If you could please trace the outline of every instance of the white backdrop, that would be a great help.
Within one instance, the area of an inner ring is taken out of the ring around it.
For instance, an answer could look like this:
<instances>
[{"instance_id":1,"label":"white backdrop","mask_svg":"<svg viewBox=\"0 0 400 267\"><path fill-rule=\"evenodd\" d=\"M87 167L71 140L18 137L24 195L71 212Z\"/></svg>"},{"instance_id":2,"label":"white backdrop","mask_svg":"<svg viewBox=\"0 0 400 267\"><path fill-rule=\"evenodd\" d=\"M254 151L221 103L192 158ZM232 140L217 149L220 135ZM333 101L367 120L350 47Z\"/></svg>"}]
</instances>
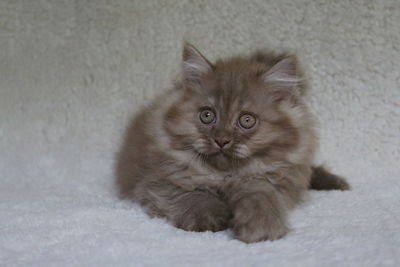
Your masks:
<instances>
[{"instance_id":1,"label":"white backdrop","mask_svg":"<svg viewBox=\"0 0 400 267\"><path fill-rule=\"evenodd\" d=\"M223 266L395 266L400 264L400 176L400 64L400 1L238 1L23 1L1 0L0 5L0 263L8 266L87 265L170 266L186 265ZM218 57L251 52L258 48L289 49L297 51L310 79L311 88L308 100L320 121L320 152L317 160L327 163L334 171L347 177L354 189L350 192L312 192L308 201L290 216L293 231L282 240L248 245L233 240L230 231L216 233L191 233L178 230L161 220L150 220L136 205L118 200L112 178L113 159L128 120L139 107L167 87L179 68L182 40L189 40L213 61Z\"/></svg>"}]
</instances>

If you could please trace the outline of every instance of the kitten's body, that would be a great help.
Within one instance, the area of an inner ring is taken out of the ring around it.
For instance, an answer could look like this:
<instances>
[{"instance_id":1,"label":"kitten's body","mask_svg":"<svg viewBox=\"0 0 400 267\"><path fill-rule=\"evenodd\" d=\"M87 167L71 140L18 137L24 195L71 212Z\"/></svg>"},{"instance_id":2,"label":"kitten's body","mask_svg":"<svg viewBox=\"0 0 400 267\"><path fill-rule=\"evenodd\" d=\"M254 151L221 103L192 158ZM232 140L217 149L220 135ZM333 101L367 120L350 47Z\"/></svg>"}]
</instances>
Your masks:
<instances>
[{"instance_id":1,"label":"kitten's body","mask_svg":"<svg viewBox=\"0 0 400 267\"><path fill-rule=\"evenodd\" d=\"M209 230L217 231L231 226L237 238L246 242L254 242L267 239L274 240L284 235L287 231L285 220L286 211L295 205L309 186L311 176L321 190L335 188L328 185L323 186L323 177L329 177L329 183L341 184L336 189L347 189L347 184L338 177L319 169L318 175L312 175L312 163L316 142L312 118L301 98L303 86L295 58L285 55L256 54L249 58L239 57L211 64L192 46L186 45L184 51L183 76L174 87L137 115L129 128L117 162L117 179L121 192L139 202L150 216L165 217L176 226L186 230L199 231ZM215 121L206 124L199 121L199 114L203 109L215 115ZM248 114L256 123L248 130L238 124L238 119Z\"/></svg>"}]
</instances>

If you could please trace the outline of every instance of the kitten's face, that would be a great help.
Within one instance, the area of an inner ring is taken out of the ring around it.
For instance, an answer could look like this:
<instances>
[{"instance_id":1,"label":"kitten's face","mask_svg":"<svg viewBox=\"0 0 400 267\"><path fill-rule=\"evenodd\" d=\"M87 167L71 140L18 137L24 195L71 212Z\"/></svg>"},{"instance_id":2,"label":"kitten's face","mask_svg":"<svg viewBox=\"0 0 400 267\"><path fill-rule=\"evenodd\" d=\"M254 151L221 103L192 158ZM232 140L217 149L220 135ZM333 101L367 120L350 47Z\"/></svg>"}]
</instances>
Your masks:
<instances>
[{"instance_id":1,"label":"kitten's face","mask_svg":"<svg viewBox=\"0 0 400 267\"><path fill-rule=\"evenodd\" d=\"M250 60L238 59L222 62L218 62L213 66L202 57L196 59L204 65L195 65L194 59L190 58L189 62L192 68L190 73L186 73L185 90L184 96L166 113L165 128L171 136L173 148L192 151L194 157L200 157L213 166L222 170L237 166L256 155L264 155L281 150L286 150L295 145L297 141L297 132L291 123L289 115L279 109L284 94L276 91L276 84L266 82L264 74L268 73L271 68L267 66ZM203 71L197 75L193 71ZM277 79L279 75L272 73Z\"/></svg>"}]
</instances>

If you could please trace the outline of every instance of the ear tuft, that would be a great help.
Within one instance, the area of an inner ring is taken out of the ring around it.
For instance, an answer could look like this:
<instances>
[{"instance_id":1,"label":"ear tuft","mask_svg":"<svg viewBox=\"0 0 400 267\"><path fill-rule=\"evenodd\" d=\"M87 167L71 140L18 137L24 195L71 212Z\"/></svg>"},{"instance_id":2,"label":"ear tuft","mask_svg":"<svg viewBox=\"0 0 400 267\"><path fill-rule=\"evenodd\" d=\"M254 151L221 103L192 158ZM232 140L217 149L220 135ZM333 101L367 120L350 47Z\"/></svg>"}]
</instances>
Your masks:
<instances>
[{"instance_id":1,"label":"ear tuft","mask_svg":"<svg viewBox=\"0 0 400 267\"><path fill-rule=\"evenodd\" d=\"M212 70L212 66L210 62L192 45L185 42L183 50L183 60L182 65L183 75L185 80L190 82L199 83L201 76L208 72Z\"/></svg>"},{"instance_id":2,"label":"ear tuft","mask_svg":"<svg viewBox=\"0 0 400 267\"><path fill-rule=\"evenodd\" d=\"M262 75L262 78L265 82L273 84L281 88L292 89L300 84L302 81L301 77L299 76L297 62L296 58L292 55L281 60L272 67L272 68Z\"/></svg>"}]
</instances>

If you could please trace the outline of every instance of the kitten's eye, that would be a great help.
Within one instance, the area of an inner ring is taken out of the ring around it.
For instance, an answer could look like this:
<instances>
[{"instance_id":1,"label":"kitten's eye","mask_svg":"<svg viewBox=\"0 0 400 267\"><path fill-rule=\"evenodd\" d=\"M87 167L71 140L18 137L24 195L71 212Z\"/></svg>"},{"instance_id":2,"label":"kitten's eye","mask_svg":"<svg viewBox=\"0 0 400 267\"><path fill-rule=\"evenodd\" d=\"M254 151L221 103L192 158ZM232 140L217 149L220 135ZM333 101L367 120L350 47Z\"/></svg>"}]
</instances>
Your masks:
<instances>
[{"instance_id":1,"label":"kitten's eye","mask_svg":"<svg viewBox=\"0 0 400 267\"><path fill-rule=\"evenodd\" d=\"M206 110L201 111L200 116L199 114L200 119L204 124L208 124L212 123L215 119L215 113L212 111L208 109Z\"/></svg>"},{"instance_id":2,"label":"kitten's eye","mask_svg":"<svg viewBox=\"0 0 400 267\"><path fill-rule=\"evenodd\" d=\"M255 126L256 120L254 116L247 114L241 115L238 121L241 127L245 129L249 129Z\"/></svg>"}]
</instances>

